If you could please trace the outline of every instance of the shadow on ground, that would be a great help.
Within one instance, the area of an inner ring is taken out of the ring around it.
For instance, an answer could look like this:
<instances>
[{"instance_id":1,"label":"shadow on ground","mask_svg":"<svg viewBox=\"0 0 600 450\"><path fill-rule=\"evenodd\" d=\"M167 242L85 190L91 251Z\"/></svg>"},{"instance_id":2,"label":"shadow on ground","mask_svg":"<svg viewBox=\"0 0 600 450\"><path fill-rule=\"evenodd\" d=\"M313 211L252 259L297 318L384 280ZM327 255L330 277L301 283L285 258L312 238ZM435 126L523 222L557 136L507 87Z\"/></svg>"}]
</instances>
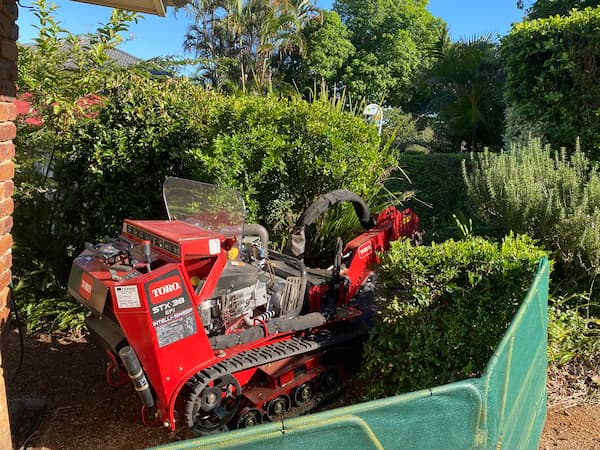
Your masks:
<instances>
[{"instance_id":1,"label":"shadow on ground","mask_svg":"<svg viewBox=\"0 0 600 450\"><path fill-rule=\"evenodd\" d=\"M8 347L4 361L12 431L15 448L82 449L127 449L146 448L188 437L181 432L171 434L167 429L146 427L142 424L140 414L141 404L130 384L116 388L109 386L104 380L105 358L101 351L89 343L84 337L72 335L43 335L25 340L25 351L21 370L15 374L21 352L17 332L8 333Z\"/></svg>"}]
</instances>

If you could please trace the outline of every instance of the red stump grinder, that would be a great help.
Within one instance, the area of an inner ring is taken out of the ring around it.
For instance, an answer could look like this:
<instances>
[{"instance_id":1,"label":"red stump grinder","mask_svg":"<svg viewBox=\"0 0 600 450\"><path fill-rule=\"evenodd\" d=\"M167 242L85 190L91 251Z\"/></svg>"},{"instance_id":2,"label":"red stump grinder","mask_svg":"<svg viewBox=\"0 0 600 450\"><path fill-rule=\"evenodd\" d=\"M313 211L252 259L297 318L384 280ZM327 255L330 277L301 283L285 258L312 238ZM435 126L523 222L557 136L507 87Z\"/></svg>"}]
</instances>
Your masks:
<instances>
[{"instance_id":1,"label":"red stump grinder","mask_svg":"<svg viewBox=\"0 0 600 450\"><path fill-rule=\"evenodd\" d=\"M419 219L409 208L399 212L393 205L373 217L360 197L346 190L333 191L318 198L301 216L282 254L268 249L269 235L263 226L244 223L244 203L238 193L226 188L178 178L167 178L162 189L169 220L124 220L121 236L94 245L86 243L86 249L74 260L69 279L69 294L90 310L85 324L109 356L106 380L113 385L130 378L141 400L143 422L153 420L173 430L183 424L199 435L255 425L265 421L305 413L340 389L345 371L340 348L365 336L365 317L372 313L368 303L370 278L382 252L388 251L391 241L416 234ZM309 268L304 265L305 228L335 203L351 201L365 231L344 245L339 238L334 264L326 269Z\"/></svg>"}]
</instances>

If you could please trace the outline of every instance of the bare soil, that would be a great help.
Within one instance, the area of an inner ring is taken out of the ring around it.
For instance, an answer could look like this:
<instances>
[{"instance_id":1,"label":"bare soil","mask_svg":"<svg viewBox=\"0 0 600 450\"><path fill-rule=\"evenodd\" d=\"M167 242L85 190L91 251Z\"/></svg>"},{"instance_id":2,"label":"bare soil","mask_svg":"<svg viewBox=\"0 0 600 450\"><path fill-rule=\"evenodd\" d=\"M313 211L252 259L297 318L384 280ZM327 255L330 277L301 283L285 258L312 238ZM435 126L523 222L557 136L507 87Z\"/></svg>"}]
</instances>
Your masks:
<instances>
[{"instance_id":1,"label":"bare soil","mask_svg":"<svg viewBox=\"0 0 600 450\"><path fill-rule=\"evenodd\" d=\"M547 418L540 443L540 449L546 450L557 449L573 450L586 449L600 449L600 363L590 364L576 361L564 367L553 367L549 369L547 386L549 402Z\"/></svg>"},{"instance_id":2,"label":"bare soil","mask_svg":"<svg viewBox=\"0 0 600 450\"><path fill-rule=\"evenodd\" d=\"M547 450L561 449L568 450L596 450L600 449L600 404L582 405L574 406L564 409L549 409L540 444L540 449Z\"/></svg>"},{"instance_id":3,"label":"bare soil","mask_svg":"<svg viewBox=\"0 0 600 450\"><path fill-rule=\"evenodd\" d=\"M71 334L46 334L26 339L23 364L19 373L15 375L20 353L18 333L10 333L4 363L15 448L54 449L138 449L151 447L193 437L185 430L172 433L162 427L148 427L142 424L139 399L129 384L118 388L111 387L104 381L105 359L101 352L83 336ZM577 374L564 371L550 376L549 388L551 401L547 419L540 445L540 449L600 449L600 403L596 403L596 392L579 395ZM587 368L586 377L595 380L596 375ZM575 387L570 386L569 376L576 380Z\"/></svg>"},{"instance_id":4,"label":"bare soil","mask_svg":"<svg viewBox=\"0 0 600 450\"><path fill-rule=\"evenodd\" d=\"M134 390L128 385L117 388L108 385L104 377L106 359L100 350L84 337L57 334L41 335L34 339L26 339L23 364L15 380L11 380L19 360L19 349L18 336L14 333L9 336L5 370L14 447L61 450L74 449L140 449L159 445L190 437L169 432L165 427L145 427L141 420L141 404ZM32 411L41 402L46 403L43 411ZM30 436L31 429L36 429L35 434Z\"/></svg>"}]
</instances>

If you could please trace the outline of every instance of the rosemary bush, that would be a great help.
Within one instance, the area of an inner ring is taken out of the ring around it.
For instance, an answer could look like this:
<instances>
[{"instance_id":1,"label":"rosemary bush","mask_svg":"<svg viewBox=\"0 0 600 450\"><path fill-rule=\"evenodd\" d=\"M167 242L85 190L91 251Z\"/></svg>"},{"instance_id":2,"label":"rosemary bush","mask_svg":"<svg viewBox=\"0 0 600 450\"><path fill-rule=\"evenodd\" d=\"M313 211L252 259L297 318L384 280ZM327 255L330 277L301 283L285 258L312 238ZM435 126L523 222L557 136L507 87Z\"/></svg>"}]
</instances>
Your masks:
<instances>
[{"instance_id":1,"label":"rosemary bush","mask_svg":"<svg viewBox=\"0 0 600 450\"><path fill-rule=\"evenodd\" d=\"M531 139L527 145L512 145L509 151L496 154L486 152L471 156L470 170L463 163L463 174L469 194L483 217L499 236L511 231L527 234L535 238L549 250L557 264L556 268L559 278L583 281L600 273L600 175L597 168L587 157L577 144L575 152L569 156L565 150L553 151L547 146L543 147L539 139Z\"/></svg>"}]
</instances>

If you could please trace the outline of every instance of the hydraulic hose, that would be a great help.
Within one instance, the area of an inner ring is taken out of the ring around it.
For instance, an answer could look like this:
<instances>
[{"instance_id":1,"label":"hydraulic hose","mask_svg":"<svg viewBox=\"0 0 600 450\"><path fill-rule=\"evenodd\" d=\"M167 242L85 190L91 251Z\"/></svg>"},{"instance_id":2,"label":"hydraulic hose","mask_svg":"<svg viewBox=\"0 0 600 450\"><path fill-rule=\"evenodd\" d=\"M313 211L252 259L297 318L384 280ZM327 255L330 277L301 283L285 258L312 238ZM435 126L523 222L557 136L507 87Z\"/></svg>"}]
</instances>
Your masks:
<instances>
[{"instance_id":1,"label":"hydraulic hose","mask_svg":"<svg viewBox=\"0 0 600 450\"><path fill-rule=\"evenodd\" d=\"M269 236L268 232L265 227L259 224L245 224L244 229L244 235L248 235L252 236L255 235L260 237L261 243L261 247L263 251L264 257L267 257L268 252Z\"/></svg>"},{"instance_id":2,"label":"hydraulic hose","mask_svg":"<svg viewBox=\"0 0 600 450\"><path fill-rule=\"evenodd\" d=\"M335 190L321 196L310 205L299 218L287 243L284 253L303 260L306 243L305 228L315 222L317 218L339 203L348 201L352 203L356 214L361 224L366 231L376 226L366 203L356 194L350 191L344 190Z\"/></svg>"},{"instance_id":3,"label":"hydraulic hose","mask_svg":"<svg viewBox=\"0 0 600 450\"><path fill-rule=\"evenodd\" d=\"M125 367L144 406L148 408L154 406L154 399L150 390L150 386L144 373L138 358L133 349L129 346L124 346L118 353Z\"/></svg>"}]
</instances>

